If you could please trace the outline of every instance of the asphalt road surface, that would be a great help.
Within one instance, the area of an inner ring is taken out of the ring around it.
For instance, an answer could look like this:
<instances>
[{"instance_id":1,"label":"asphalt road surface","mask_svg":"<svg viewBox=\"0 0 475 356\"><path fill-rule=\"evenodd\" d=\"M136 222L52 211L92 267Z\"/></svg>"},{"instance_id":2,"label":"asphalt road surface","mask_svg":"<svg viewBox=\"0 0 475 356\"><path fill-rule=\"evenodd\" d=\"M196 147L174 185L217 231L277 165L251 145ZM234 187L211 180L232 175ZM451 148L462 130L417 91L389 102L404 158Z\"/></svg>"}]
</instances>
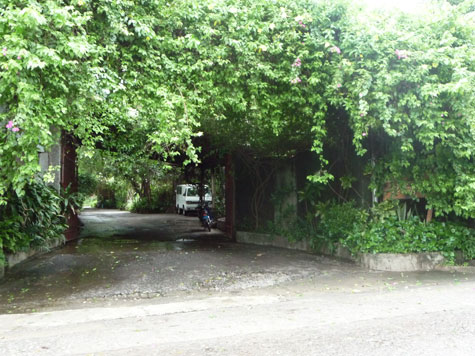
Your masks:
<instances>
[{"instance_id":1,"label":"asphalt road surface","mask_svg":"<svg viewBox=\"0 0 475 356\"><path fill-rule=\"evenodd\" d=\"M297 355L475 355L475 283L471 281L458 284L396 291L374 292L320 292L308 287L265 290L255 293L244 293L161 303L153 302L138 306L81 309L41 313L0 316L0 349L4 355Z\"/></svg>"}]
</instances>

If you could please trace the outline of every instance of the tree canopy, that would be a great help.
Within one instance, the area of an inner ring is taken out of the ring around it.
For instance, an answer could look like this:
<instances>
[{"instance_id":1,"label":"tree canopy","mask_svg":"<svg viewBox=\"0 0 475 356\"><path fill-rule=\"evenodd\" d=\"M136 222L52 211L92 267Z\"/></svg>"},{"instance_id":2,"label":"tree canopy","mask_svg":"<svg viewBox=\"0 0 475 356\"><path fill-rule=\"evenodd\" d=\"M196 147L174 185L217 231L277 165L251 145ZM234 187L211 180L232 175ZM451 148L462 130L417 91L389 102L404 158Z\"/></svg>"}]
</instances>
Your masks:
<instances>
[{"instance_id":1,"label":"tree canopy","mask_svg":"<svg viewBox=\"0 0 475 356\"><path fill-rule=\"evenodd\" d=\"M214 0L197 1L129 0L106 1L70 0L56 1L0 0L0 142L0 203L7 189L12 187L18 191L38 172L37 146L49 147L63 130L74 134L83 145L93 147L99 142L103 147L138 156L155 152L165 159L185 151L189 161L196 161L199 148L193 146L193 137L207 135L214 146L226 151L249 149L260 155L286 156L298 150L312 149L320 156L321 168L312 178L317 183L331 179L323 150L328 126L339 120L335 112L341 112L348 118L356 151L369 159L375 186L387 181L409 181L415 190L422 192L437 211L475 217L475 127L474 0L453 3L435 2L425 15L371 13L346 1Z\"/></svg>"}]
</instances>

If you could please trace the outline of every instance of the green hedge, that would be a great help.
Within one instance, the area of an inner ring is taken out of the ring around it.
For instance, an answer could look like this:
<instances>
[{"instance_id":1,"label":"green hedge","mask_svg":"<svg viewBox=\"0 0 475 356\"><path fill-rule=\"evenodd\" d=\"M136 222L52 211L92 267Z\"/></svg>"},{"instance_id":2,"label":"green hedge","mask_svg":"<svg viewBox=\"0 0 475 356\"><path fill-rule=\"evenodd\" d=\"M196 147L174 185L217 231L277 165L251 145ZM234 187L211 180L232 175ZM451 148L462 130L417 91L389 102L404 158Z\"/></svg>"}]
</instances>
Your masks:
<instances>
[{"instance_id":1,"label":"green hedge","mask_svg":"<svg viewBox=\"0 0 475 356\"><path fill-rule=\"evenodd\" d=\"M357 252L378 253L399 253L422 252L442 252L449 261L453 261L457 250L462 251L467 259L475 259L475 235L474 230L454 223L434 221L430 223L426 223L415 217L410 219L401 221L396 218L390 218L383 221L369 221L367 225L359 226L355 226L352 232L348 235L346 239L342 239L342 243L353 251Z\"/></svg>"},{"instance_id":2,"label":"green hedge","mask_svg":"<svg viewBox=\"0 0 475 356\"><path fill-rule=\"evenodd\" d=\"M64 211L70 208L69 204L52 188L47 186L42 180L38 179L27 186L22 196L17 195L15 191L11 190L8 193L8 204L0 207L0 263L4 264L4 257L5 253L13 253L31 248L44 248L49 241L57 239L65 239L63 234L67 227Z\"/></svg>"},{"instance_id":3,"label":"green hedge","mask_svg":"<svg viewBox=\"0 0 475 356\"><path fill-rule=\"evenodd\" d=\"M350 203L339 204L333 203L319 205L316 233L310 236L311 241L316 245L326 243L331 246L338 242L347 247L354 253L404 253L427 252L441 252L449 262L454 262L456 251L461 251L468 260L475 259L475 230L467 227L459 223L451 222L434 221L427 223L416 216L412 216L399 206L391 208L383 204L370 211L363 210Z\"/></svg>"},{"instance_id":4,"label":"green hedge","mask_svg":"<svg viewBox=\"0 0 475 356\"><path fill-rule=\"evenodd\" d=\"M164 187L153 188L152 193L150 198L142 197L136 197L133 201L131 206L130 211L136 213L165 213L172 212L174 209L175 201L174 203L175 196L172 188L168 186L162 186Z\"/></svg>"}]
</instances>

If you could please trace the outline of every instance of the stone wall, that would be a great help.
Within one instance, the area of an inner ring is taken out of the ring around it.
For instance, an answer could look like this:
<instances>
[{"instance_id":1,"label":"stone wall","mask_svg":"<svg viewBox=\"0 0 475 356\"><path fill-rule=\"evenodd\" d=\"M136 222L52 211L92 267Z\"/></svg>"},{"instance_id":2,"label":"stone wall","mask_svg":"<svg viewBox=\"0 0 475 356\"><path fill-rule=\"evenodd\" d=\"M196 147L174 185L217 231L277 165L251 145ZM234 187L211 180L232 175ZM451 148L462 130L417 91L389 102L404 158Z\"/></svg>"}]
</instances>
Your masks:
<instances>
[{"instance_id":1,"label":"stone wall","mask_svg":"<svg viewBox=\"0 0 475 356\"><path fill-rule=\"evenodd\" d=\"M429 271L439 269L445 264L445 259L442 254L434 252L430 253L388 254L390 253L370 254L362 254L358 256L352 256L351 252L345 247L338 245L333 250L325 246L321 246L313 249L308 240L293 242L282 236L241 231L237 231L236 237L237 242L244 243L285 248L298 250L331 256L346 260L355 262L363 267L373 270L401 272L418 271Z\"/></svg>"},{"instance_id":2,"label":"stone wall","mask_svg":"<svg viewBox=\"0 0 475 356\"><path fill-rule=\"evenodd\" d=\"M64 239L59 239L50 241L47 245L40 249L30 249L26 251L23 251L12 254L7 254L5 257L6 262L6 266L0 266L0 279L2 278L7 270L24 261L37 255L48 252L52 249L56 248L63 245L65 241Z\"/></svg>"},{"instance_id":3,"label":"stone wall","mask_svg":"<svg viewBox=\"0 0 475 356\"><path fill-rule=\"evenodd\" d=\"M289 160L276 172L275 177L274 194L278 195L277 201L274 210L274 222L279 222L281 225L286 226L294 221L297 217L298 202L296 182L295 164L293 160Z\"/></svg>"},{"instance_id":4,"label":"stone wall","mask_svg":"<svg viewBox=\"0 0 475 356\"><path fill-rule=\"evenodd\" d=\"M445 258L439 253L415 253L401 254L381 253L379 254L362 254L360 257L360 264L364 267L374 270L403 272L414 271L430 271L445 264Z\"/></svg>"},{"instance_id":5,"label":"stone wall","mask_svg":"<svg viewBox=\"0 0 475 356\"><path fill-rule=\"evenodd\" d=\"M332 250L325 246L322 246L317 248L313 248L308 240L295 241L295 242L290 241L285 237L276 235L256 233L252 232L237 231L236 236L237 242L276 247L298 250L331 256L350 261L356 261L347 248L339 245L334 249Z\"/></svg>"},{"instance_id":6,"label":"stone wall","mask_svg":"<svg viewBox=\"0 0 475 356\"><path fill-rule=\"evenodd\" d=\"M295 242L291 242L285 237L268 234L255 233L251 232L237 231L236 236L237 242L243 243L247 243L259 245L279 247L298 250L307 251L311 251L311 248L306 240Z\"/></svg>"}]
</instances>

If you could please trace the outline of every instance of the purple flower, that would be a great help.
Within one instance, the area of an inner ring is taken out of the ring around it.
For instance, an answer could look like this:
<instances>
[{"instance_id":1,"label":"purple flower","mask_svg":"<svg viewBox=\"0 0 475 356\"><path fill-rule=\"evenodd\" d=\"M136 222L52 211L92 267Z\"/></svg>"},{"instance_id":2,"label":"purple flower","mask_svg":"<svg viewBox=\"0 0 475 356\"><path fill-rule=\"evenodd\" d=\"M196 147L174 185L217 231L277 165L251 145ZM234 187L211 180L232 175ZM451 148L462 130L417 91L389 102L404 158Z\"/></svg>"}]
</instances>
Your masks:
<instances>
[{"instance_id":1,"label":"purple flower","mask_svg":"<svg viewBox=\"0 0 475 356\"><path fill-rule=\"evenodd\" d=\"M402 50L400 50L396 49L395 52L396 56L397 54L398 59L404 59L408 58L408 55L406 51Z\"/></svg>"},{"instance_id":2,"label":"purple flower","mask_svg":"<svg viewBox=\"0 0 475 356\"><path fill-rule=\"evenodd\" d=\"M292 66L296 67L300 67L301 66L301 62L300 58L297 58L292 65Z\"/></svg>"},{"instance_id":3,"label":"purple flower","mask_svg":"<svg viewBox=\"0 0 475 356\"><path fill-rule=\"evenodd\" d=\"M367 132L363 132L362 135L363 137L367 136Z\"/></svg>"},{"instance_id":4,"label":"purple flower","mask_svg":"<svg viewBox=\"0 0 475 356\"><path fill-rule=\"evenodd\" d=\"M19 130L19 128L17 127L15 127L13 128L12 129L13 132L18 132Z\"/></svg>"},{"instance_id":5,"label":"purple flower","mask_svg":"<svg viewBox=\"0 0 475 356\"><path fill-rule=\"evenodd\" d=\"M331 50L329 51L334 52L338 54L341 54L341 49L339 47L335 46L334 46L329 49Z\"/></svg>"},{"instance_id":6,"label":"purple flower","mask_svg":"<svg viewBox=\"0 0 475 356\"><path fill-rule=\"evenodd\" d=\"M2 50L3 54L3 56L6 56L7 52L7 48L5 46Z\"/></svg>"},{"instance_id":7,"label":"purple flower","mask_svg":"<svg viewBox=\"0 0 475 356\"><path fill-rule=\"evenodd\" d=\"M11 129L13 126L13 121L10 120L5 127L8 129Z\"/></svg>"}]
</instances>

